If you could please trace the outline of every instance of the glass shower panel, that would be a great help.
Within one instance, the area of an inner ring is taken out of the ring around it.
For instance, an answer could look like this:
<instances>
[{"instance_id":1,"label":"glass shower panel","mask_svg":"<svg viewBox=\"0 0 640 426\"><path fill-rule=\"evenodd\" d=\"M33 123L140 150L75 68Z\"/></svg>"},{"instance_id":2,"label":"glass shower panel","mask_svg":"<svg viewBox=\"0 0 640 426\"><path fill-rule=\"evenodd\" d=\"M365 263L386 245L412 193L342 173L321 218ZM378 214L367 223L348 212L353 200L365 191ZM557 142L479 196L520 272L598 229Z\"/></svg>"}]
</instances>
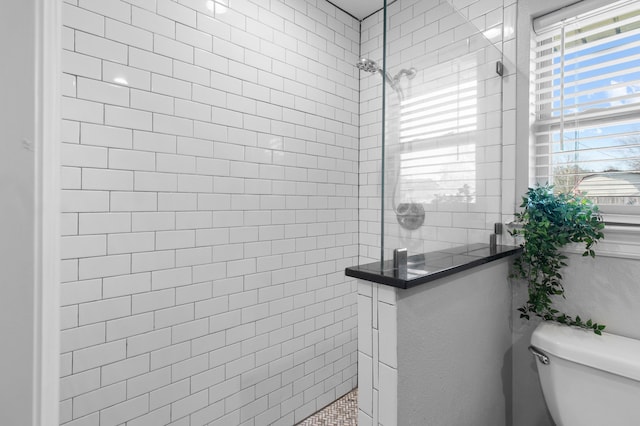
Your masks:
<instances>
[{"instance_id":1,"label":"glass shower panel","mask_svg":"<svg viewBox=\"0 0 640 426\"><path fill-rule=\"evenodd\" d=\"M395 248L407 248L410 255L477 243L489 243L495 224L501 221L502 93L502 79L496 70L503 56L495 44L495 35L479 29L467 20L446 1L430 0L397 0L385 6L384 30L384 71L379 72L384 80L383 197L382 209L383 259L390 259Z\"/></svg>"}]
</instances>

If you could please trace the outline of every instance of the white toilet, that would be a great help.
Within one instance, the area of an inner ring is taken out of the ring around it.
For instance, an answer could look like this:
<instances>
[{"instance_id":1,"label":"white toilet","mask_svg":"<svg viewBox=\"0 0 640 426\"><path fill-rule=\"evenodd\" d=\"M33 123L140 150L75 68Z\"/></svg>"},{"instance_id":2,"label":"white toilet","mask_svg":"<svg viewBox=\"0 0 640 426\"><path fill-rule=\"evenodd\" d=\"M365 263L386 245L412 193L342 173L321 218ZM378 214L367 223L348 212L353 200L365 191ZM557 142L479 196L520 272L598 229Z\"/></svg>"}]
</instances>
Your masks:
<instances>
[{"instance_id":1,"label":"white toilet","mask_svg":"<svg viewBox=\"0 0 640 426\"><path fill-rule=\"evenodd\" d=\"M601 337L589 331L543 321L532 334L530 350L536 357L539 375L545 399L550 412L557 426L640 426L640 341L605 333Z\"/></svg>"}]
</instances>

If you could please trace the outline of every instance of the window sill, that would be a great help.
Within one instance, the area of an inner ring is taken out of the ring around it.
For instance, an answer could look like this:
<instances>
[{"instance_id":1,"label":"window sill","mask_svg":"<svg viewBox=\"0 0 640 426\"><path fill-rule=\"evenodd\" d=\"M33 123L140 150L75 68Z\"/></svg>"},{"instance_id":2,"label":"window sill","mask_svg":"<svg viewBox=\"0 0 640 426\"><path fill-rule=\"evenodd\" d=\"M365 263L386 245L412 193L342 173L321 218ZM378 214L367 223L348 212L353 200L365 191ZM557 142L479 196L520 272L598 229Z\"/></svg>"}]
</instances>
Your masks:
<instances>
[{"instance_id":1,"label":"window sill","mask_svg":"<svg viewBox=\"0 0 640 426\"><path fill-rule=\"evenodd\" d=\"M605 223L609 223L604 230L604 238L598 242L594 248L597 256L637 259L640 260L640 215L631 215L609 214L604 213L603 216ZM584 251L584 245L578 244L572 244L564 247L562 251L566 253L577 254L582 254ZM521 227L521 225L513 221L505 224L508 231Z\"/></svg>"},{"instance_id":2,"label":"window sill","mask_svg":"<svg viewBox=\"0 0 640 426\"><path fill-rule=\"evenodd\" d=\"M640 215L636 213L636 214L621 213L605 212L601 212L604 222L610 224L613 226L620 226L626 229L627 227L631 228L635 225L640 227Z\"/></svg>"},{"instance_id":3,"label":"window sill","mask_svg":"<svg viewBox=\"0 0 640 426\"><path fill-rule=\"evenodd\" d=\"M597 256L624 258L635 259L640 259L640 226L609 225L604 228L604 239L600 240L594 248ZM584 251L584 245L576 244L568 245L563 251L567 253L582 254Z\"/></svg>"}]
</instances>

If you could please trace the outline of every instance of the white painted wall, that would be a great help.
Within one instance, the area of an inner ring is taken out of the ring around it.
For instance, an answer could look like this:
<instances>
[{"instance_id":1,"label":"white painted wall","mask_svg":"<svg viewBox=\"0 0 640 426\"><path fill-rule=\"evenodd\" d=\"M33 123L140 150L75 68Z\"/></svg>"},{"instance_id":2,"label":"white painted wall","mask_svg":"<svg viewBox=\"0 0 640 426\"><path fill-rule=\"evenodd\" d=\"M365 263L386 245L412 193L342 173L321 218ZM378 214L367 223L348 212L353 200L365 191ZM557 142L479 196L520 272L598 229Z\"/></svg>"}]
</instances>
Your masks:
<instances>
[{"instance_id":1,"label":"white painted wall","mask_svg":"<svg viewBox=\"0 0 640 426\"><path fill-rule=\"evenodd\" d=\"M58 190L59 162L57 156L57 132L59 119L57 74L59 70L56 51L59 46L58 3L33 0L5 4L0 19L0 44L3 54L3 65L0 69L0 126L2 137L0 144L0 281L2 292L0 299L0 334L3 344L0 361L0 425L57 425L58 319L58 211Z\"/></svg>"},{"instance_id":2,"label":"white painted wall","mask_svg":"<svg viewBox=\"0 0 640 426\"><path fill-rule=\"evenodd\" d=\"M508 276L511 257L493 262L405 291L398 291L398 425L423 425L444 426L455 425L498 426L519 425L511 421L511 318L510 305L511 291Z\"/></svg>"},{"instance_id":3,"label":"white painted wall","mask_svg":"<svg viewBox=\"0 0 640 426\"><path fill-rule=\"evenodd\" d=\"M357 263L357 210L358 88L355 64L359 48L359 23L324 0L263 2L232 0L225 14L207 9L207 1L133 0L121 1L69 0L63 6L63 181L61 423L111 425L294 424L356 387L356 334L355 281L344 277L344 268Z\"/></svg>"},{"instance_id":4,"label":"white painted wall","mask_svg":"<svg viewBox=\"0 0 640 426\"><path fill-rule=\"evenodd\" d=\"M3 382L0 388L0 424L33 424L32 407L36 390L34 386L35 349L34 344L35 316L34 296L35 272L33 266L33 258L35 251L35 159L33 148L29 149L21 144L24 138L34 141L35 137L35 58L33 54L35 39L33 16L35 16L35 2L26 2L11 3L8 13L2 13L2 23L0 30L2 50L7 57L13 58L14 67L2 66L0 70L1 81L13 84L2 83L2 108L0 118L3 139L0 145L0 217L0 234L2 238L0 245L0 269L2 276L3 295L0 299L0 334L7 350L2 351L0 365Z\"/></svg>"}]
</instances>

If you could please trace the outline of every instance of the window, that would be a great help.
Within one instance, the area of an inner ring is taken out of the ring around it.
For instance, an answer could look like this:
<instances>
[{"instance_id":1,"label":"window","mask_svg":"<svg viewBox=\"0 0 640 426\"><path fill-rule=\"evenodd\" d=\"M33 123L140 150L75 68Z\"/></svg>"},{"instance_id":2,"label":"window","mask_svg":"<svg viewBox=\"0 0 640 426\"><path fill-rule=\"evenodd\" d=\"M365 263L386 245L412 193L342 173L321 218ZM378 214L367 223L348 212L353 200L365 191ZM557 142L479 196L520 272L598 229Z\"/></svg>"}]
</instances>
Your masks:
<instances>
[{"instance_id":1,"label":"window","mask_svg":"<svg viewBox=\"0 0 640 426\"><path fill-rule=\"evenodd\" d=\"M554 183L557 191L583 191L606 211L608 206L640 206L640 4L636 1L615 2L606 7L539 31L535 39L536 44L535 57L536 66L535 85L536 110L535 139L535 168L537 181Z\"/></svg>"}]
</instances>

